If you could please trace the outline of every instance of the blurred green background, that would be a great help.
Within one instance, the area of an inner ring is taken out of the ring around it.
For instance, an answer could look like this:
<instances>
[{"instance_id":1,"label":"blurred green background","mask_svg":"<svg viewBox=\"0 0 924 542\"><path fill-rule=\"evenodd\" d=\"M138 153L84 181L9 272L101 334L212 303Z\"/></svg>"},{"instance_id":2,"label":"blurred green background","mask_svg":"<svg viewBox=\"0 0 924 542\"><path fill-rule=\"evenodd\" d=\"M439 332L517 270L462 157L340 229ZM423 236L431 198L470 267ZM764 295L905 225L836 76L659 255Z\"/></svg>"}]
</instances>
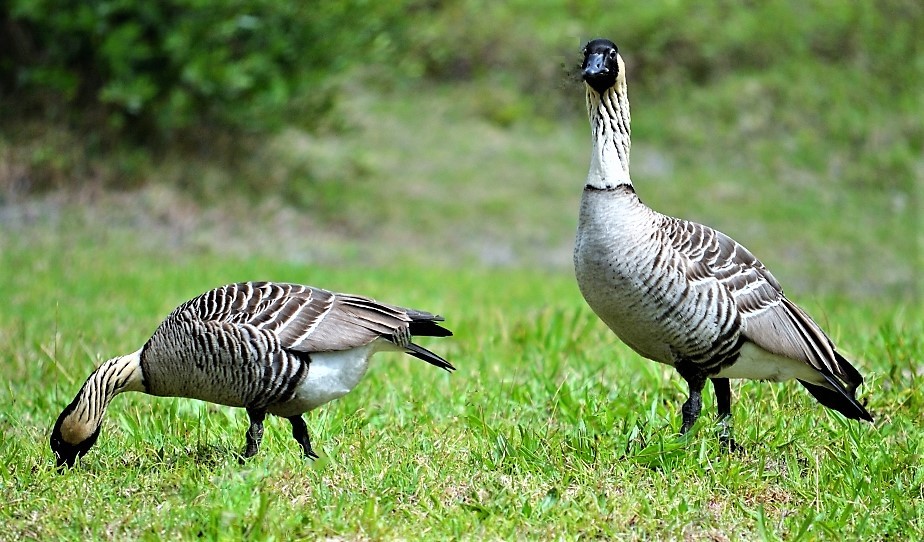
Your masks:
<instances>
[{"instance_id":1,"label":"blurred green background","mask_svg":"<svg viewBox=\"0 0 924 542\"><path fill-rule=\"evenodd\" d=\"M915 0L848 2L779 0L762 2L491 2L478 0L305 2L184 0L167 2L12 0L0 6L0 246L25 242L50 248L91 239L94 245L133 246L155 253L193 251L311 263L383 263L398 258L447 266L505 266L570 272L571 241L590 142L576 69L583 40L603 35L617 42L627 63L634 124L633 175L642 200L662 212L709 223L748 245L793 292L908 300L921 295L923 167L924 6Z\"/></svg>"}]
</instances>

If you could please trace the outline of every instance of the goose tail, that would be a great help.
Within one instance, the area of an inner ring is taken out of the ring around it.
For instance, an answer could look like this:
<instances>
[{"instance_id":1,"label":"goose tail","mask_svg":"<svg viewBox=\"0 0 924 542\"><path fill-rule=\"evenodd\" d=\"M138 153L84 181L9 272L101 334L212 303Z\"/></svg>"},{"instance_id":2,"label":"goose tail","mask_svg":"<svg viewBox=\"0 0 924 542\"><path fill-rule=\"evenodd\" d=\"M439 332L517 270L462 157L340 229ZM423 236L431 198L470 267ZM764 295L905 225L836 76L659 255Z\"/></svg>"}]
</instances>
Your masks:
<instances>
[{"instance_id":1,"label":"goose tail","mask_svg":"<svg viewBox=\"0 0 924 542\"><path fill-rule=\"evenodd\" d=\"M824 375L828 382L834 389L800 380L799 381L823 406L839 412L849 419L866 420L864 421L873 422L873 418L866 408L857 401L853 393L846 390L832 377L827 374Z\"/></svg>"}]
</instances>

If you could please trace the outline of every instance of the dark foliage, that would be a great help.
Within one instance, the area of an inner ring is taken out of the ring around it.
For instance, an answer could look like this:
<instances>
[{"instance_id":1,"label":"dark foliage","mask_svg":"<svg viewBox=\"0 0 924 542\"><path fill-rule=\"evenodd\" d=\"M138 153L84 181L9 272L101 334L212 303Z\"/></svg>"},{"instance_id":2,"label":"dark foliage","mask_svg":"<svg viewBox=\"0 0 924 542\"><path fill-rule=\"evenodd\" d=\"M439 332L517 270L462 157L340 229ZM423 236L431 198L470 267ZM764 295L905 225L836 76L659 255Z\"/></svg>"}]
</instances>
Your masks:
<instances>
[{"instance_id":1,"label":"dark foliage","mask_svg":"<svg viewBox=\"0 0 924 542\"><path fill-rule=\"evenodd\" d=\"M0 9L0 86L3 111L91 129L107 137L123 137L148 143L175 136L179 132L214 128L257 133L290 121L293 106L308 110L300 118L310 118L313 109L329 103L321 80L357 61L375 61L383 37L399 10L395 7L357 0L345 2L307 2L184 0L139 3L128 0L100 0L89 2L68 2L61 0L13 0Z\"/></svg>"}]
</instances>

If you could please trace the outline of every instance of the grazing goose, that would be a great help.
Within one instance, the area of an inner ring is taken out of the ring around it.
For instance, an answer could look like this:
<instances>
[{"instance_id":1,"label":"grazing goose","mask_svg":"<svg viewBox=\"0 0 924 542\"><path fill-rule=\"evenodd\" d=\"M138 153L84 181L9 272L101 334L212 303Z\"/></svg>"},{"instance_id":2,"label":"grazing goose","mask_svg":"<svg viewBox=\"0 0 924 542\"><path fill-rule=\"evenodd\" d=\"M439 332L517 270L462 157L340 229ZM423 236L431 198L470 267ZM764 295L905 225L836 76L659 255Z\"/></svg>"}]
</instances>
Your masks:
<instances>
[{"instance_id":1,"label":"grazing goose","mask_svg":"<svg viewBox=\"0 0 924 542\"><path fill-rule=\"evenodd\" d=\"M125 391L137 391L158 396L186 397L246 409L250 420L243 457L256 455L263 435L263 421L267 413L287 418L292 424L292 433L307 457L316 459L302 414L351 392L365 374L370 356L382 350L402 351L448 371L455 369L447 360L412 342L413 336L449 337L453 333L437 324L444 319L430 313L383 304L365 297L341 294L298 284L250 282L223 286L207 292L177 307L159 326L143 347L136 352L108 360L91 374L72 402L64 409L53 428L50 443L59 467L73 465L77 457L85 454L97 440L103 415L113 396Z\"/></svg>"},{"instance_id":2,"label":"grazing goose","mask_svg":"<svg viewBox=\"0 0 924 542\"><path fill-rule=\"evenodd\" d=\"M785 297L778 281L754 255L727 235L703 225L660 214L640 202L629 174L630 116L624 63L614 42L598 38L584 46L582 72L593 139L590 165L581 201L574 256L576 278L585 301L621 340L642 356L674 367L689 385L689 397L682 407L682 435L695 424L701 409L701 392L708 378L714 385L723 441L732 446L730 378L780 381L796 378L823 405L851 418L872 421L872 417L853 395L863 379L809 315Z\"/></svg>"}]
</instances>

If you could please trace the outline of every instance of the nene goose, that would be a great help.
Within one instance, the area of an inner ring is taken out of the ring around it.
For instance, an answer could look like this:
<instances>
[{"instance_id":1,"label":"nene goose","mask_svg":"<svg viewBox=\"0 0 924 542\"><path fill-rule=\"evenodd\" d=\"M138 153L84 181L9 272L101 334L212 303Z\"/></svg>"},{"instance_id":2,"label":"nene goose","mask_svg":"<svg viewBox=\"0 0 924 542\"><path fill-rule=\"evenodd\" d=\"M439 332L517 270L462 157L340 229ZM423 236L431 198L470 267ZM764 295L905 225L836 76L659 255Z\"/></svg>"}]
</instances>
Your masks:
<instances>
[{"instance_id":1,"label":"nene goose","mask_svg":"<svg viewBox=\"0 0 924 542\"><path fill-rule=\"evenodd\" d=\"M581 201L574 256L576 278L585 301L624 343L642 356L674 367L689 385L689 397L682 407L681 435L690 430L701 412L701 393L707 379L712 381L717 399L721 440L732 447L730 378L778 381L796 378L823 405L853 419L873 420L854 395L863 379L809 315L785 297L778 281L754 255L727 235L703 225L660 214L643 204L637 195L629 174L630 116L624 63L614 42L597 38L584 46L582 70L589 119L592 129L592 156Z\"/></svg>"},{"instance_id":2,"label":"nene goose","mask_svg":"<svg viewBox=\"0 0 924 542\"><path fill-rule=\"evenodd\" d=\"M136 352L108 360L91 374L72 402L64 409L53 428L50 442L58 467L71 466L93 446L99 436L102 417L113 396L125 391L138 391L157 396L187 397L246 409L250 422L243 457L256 455L262 438L264 417L268 413L289 419L293 435L307 457L316 459L302 414L351 392L365 374L370 356L382 350L402 351L448 371L455 369L447 360L412 342L412 336L448 337L453 333L437 324L444 318L430 313L383 304L365 297L337 293L298 284L250 282L220 286L177 307L159 326L143 347Z\"/></svg>"}]
</instances>

